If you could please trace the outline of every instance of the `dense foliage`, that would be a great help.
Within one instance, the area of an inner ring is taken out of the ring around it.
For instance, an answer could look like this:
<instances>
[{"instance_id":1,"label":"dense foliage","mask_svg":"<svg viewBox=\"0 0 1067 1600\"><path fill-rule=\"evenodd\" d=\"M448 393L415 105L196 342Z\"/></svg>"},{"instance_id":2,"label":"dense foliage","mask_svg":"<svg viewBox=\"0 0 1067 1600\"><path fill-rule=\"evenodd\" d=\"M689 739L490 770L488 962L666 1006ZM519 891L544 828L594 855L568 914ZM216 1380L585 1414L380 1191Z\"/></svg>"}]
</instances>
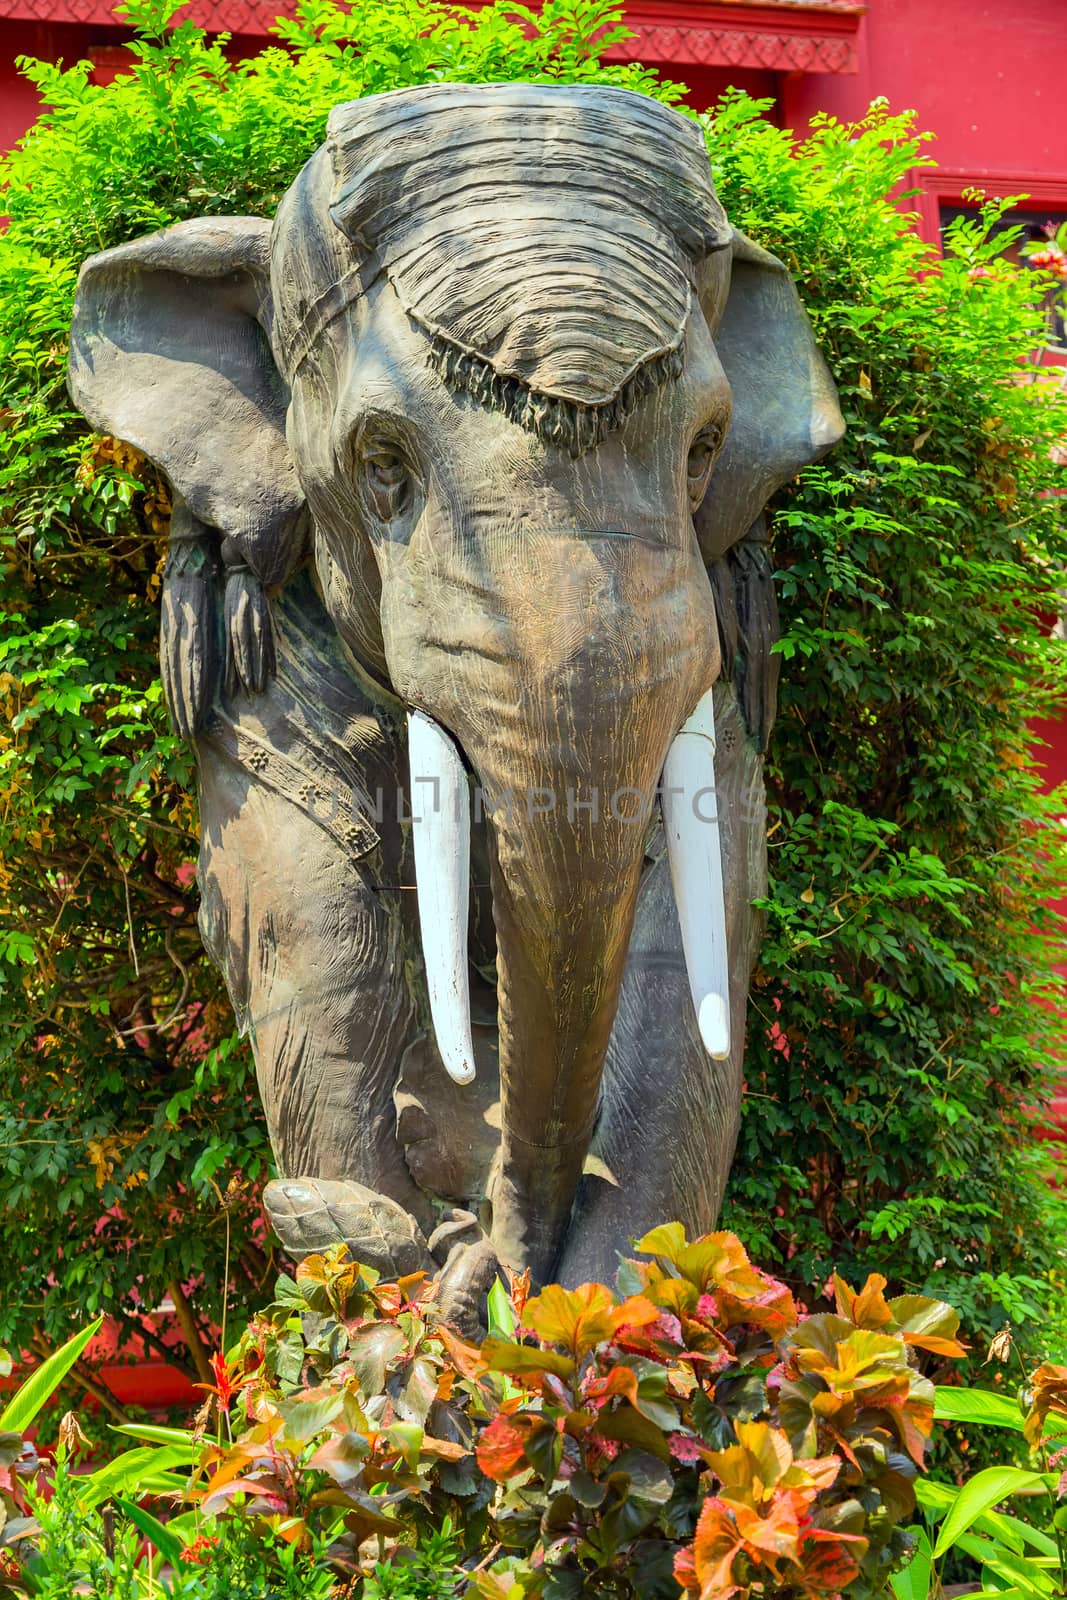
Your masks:
<instances>
[{"instance_id":1,"label":"dense foliage","mask_svg":"<svg viewBox=\"0 0 1067 1600\"><path fill-rule=\"evenodd\" d=\"M1064 863L1055 802L1041 798L1027 720L1047 713L1063 692L1064 645L1052 632L1067 541L1067 477L1054 443L1065 427L1064 391L1044 388L1032 359L1045 331L1033 277L1002 261L987 231L1004 202L952 227L945 259L936 263L888 202L922 155L905 122L876 109L862 129L823 122L800 149L740 99L725 107L709 131L718 187L730 215L781 254L794 271L839 385L849 433L825 466L808 472L773 521L784 625L780 719L772 746L769 933L755 989L747 1061L749 1098L729 1214L748 1242L802 1283L820 1283L832 1263L877 1265L896 1281L947 1295L971 1325L1035 1315L1036 1272L1059 1262L1064 1221L1038 1182L1026 1104L1040 1101L1045 1070L1062 1060L1062 1018L1053 1011L1061 922L1040 904L1062 893Z\"/></svg>"},{"instance_id":2,"label":"dense foliage","mask_svg":"<svg viewBox=\"0 0 1067 1600\"><path fill-rule=\"evenodd\" d=\"M947 1305L913 1296L886 1302L877 1276L858 1294L837 1278L835 1313L802 1317L788 1288L753 1267L736 1237L722 1233L689 1242L679 1224L667 1224L639 1241L646 1259L623 1262L617 1292L596 1283L571 1291L552 1284L532 1298L518 1280L492 1296L494 1331L479 1347L462 1339L436 1313L437 1285L420 1274L389 1283L349 1258L344 1247L306 1260L225 1359L216 1357L215 1434L148 1427L128 1430L152 1442L77 1481L61 1467L55 1486L62 1515L31 1491L5 1484L14 1518L1 1538L8 1591L64 1600L87 1578L97 1592L141 1597L157 1577L173 1594L244 1594L258 1557L259 1595L344 1593L353 1597L468 1595L480 1600L573 1600L600 1595L625 1600L722 1600L732 1594L776 1600L822 1600L847 1586L856 1600L879 1593L916 1545L909 1522L934 1420L934 1389L918 1361L959 1356L958 1317ZM108 1544L100 1519L108 1501L127 1521ZM145 1534L159 1557L148 1562L137 1535Z\"/></svg>"},{"instance_id":3,"label":"dense foliage","mask_svg":"<svg viewBox=\"0 0 1067 1600\"><path fill-rule=\"evenodd\" d=\"M785 622L782 710L773 746L769 936L752 1008L748 1104L730 1204L732 1223L809 1296L836 1260L854 1276L876 1263L898 1287L932 1286L978 1323L1039 1314L1058 1247L1024 1121L1056 1042L1041 903L1059 867L1027 752L1026 719L1051 704L1063 660L1049 634L1065 540L1049 446L1063 423L1024 367L1037 325L1023 276L999 264L978 223L957 228L949 257L936 267L888 197L919 156L906 124L879 113L861 130L825 123L799 145L740 96L706 124L718 183L732 219L790 262L838 377L851 432L844 446L781 504L775 523ZM155 668L156 601L168 510L166 488L132 451L89 435L63 390L65 343L76 270L86 254L176 219L206 213L270 213L339 99L430 79L612 80L673 100L680 92L636 68L601 61L619 19L595 0L549 0L536 18L503 0L470 14L420 0L363 0L351 17L329 0L303 0L275 46L238 65L187 22L168 32L171 0L130 0L136 68L104 90L89 84L89 67L26 66L51 109L5 167L8 230L0 239L0 651L3 929L0 937L0 1227L11 1287L0 1312L0 1336L27 1346L68 1325L74 1305L135 1320L170 1288L203 1373L197 1327L218 1316L223 1282L246 1304L271 1272L254 1193L269 1164L246 1047L233 1039L227 1002L197 937L190 757L168 734Z\"/></svg>"},{"instance_id":4,"label":"dense foliage","mask_svg":"<svg viewBox=\"0 0 1067 1600\"><path fill-rule=\"evenodd\" d=\"M6 164L8 229L0 238L0 619L2 926L0 945L0 1231L13 1285L0 1308L0 1338L27 1346L65 1328L73 1310L105 1307L133 1324L165 1294L193 1293L185 1324L204 1373L194 1316L217 1319L226 1261L238 1303L253 1303L271 1274L255 1192L270 1160L246 1048L231 1037L232 1017L222 984L203 955L196 927L196 828L190 756L169 733L156 670L157 601L169 506L164 484L124 445L92 438L64 392L65 349L76 273L85 255L174 220L207 212L272 214L281 192L322 139L327 110L344 99L426 79L597 78L646 89L652 82L637 68L600 66L589 39L606 14L585 0L552 0L526 29L503 4L464 18L412 0L381 0L359 7L358 44L340 43L356 31L341 8L311 0L278 29L282 44L236 67L188 21L168 33L173 0L144 0L125 9L139 33L137 70L105 90L90 85L88 63L65 70L38 63L25 66L53 109Z\"/></svg>"}]
</instances>

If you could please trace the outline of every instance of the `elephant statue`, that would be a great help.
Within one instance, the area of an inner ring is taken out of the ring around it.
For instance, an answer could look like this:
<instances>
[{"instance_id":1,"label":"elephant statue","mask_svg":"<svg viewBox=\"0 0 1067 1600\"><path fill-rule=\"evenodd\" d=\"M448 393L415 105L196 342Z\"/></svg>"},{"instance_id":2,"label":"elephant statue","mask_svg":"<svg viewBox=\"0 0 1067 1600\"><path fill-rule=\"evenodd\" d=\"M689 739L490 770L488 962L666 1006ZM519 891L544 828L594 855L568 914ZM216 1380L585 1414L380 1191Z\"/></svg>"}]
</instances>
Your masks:
<instances>
[{"instance_id":1,"label":"elephant statue","mask_svg":"<svg viewBox=\"0 0 1067 1600\"><path fill-rule=\"evenodd\" d=\"M333 110L326 141L285 192L273 222L241 216L189 220L88 259L81 273L71 336L70 393L90 423L138 448L166 474L175 498L160 625L163 683L175 729L194 743L199 774L201 930L253 1049L277 1170L264 1198L281 1242L298 1255L344 1238L362 1260L397 1273L442 1265L458 1303L475 1299L500 1264L537 1282L610 1277L628 1239L669 1218L701 1233L714 1226L735 1144L742 1085L746 1001L766 874L762 758L774 713L776 610L762 510L771 495L843 433L835 391L786 268L730 227L715 194L697 123L636 92L604 86L436 84L364 98Z\"/></svg>"}]
</instances>

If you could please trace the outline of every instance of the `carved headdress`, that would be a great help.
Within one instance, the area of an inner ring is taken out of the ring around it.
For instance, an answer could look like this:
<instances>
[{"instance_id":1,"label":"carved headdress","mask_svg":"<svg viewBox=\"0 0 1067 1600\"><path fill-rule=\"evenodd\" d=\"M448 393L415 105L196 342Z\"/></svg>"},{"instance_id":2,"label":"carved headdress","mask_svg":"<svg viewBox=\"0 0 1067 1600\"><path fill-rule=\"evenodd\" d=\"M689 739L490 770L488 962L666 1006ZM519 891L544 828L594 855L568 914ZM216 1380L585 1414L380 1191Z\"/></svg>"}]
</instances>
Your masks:
<instances>
[{"instance_id":1,"label":"carved headdress","mask_svg":"<svg viewBox=\"0 0 1067 1600\"><path fill-rule=\"evenodd\" d=\"M730 242L730 229L714 194L703 138L693 121L632 91L597 86L435 85L370 97L336 108L329 119L327 148L332 168L331 217L357 256L327 294L306 310L284 345L290 372L296 368L319 331L367 281L367 272L384 271L409 317L429 336L432 356L445 381L507 411L516 421L544 436L586 450L622 419L640 396L682 369L682 346L698 263Z\"/></svg>"}]
</instances>

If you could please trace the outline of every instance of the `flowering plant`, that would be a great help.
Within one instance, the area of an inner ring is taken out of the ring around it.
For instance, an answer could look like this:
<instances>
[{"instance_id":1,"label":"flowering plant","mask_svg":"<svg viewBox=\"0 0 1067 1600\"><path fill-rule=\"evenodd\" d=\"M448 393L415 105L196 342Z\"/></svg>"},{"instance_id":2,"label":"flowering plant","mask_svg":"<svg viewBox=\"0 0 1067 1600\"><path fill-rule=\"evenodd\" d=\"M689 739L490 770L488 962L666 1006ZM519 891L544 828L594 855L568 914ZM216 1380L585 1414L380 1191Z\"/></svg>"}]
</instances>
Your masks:
<instances>
[{"instance_id":1,"label":"flowering plant","mask_svg":"<svg viewBox=\"0 0 1067 1600\"><path fill-rule=\"evenodd\" d=\"M340 1248L304 1261L268 1313L256 1319L224 1367L232 1413L201 1456L194 1499L206 1516L244 1518L295 1547L329 1547L331 1562L355 1585L372 1578L367 1551L373 1546L376 1567L403 1561L446 1523L454 1532L462 1580L479 1600L564 1599L607 1586L618 1595L725 1600L730 1596L864 1596L878 1592L911 1549L905 1532L933 1421L933 1388L917 1367L917 1354L960 1355L957 1315L946 1305L912 1295L886 1301L884 1279L873 1275L859 1293L835 1277L833 1313L805 1315L786 1287L753 1266L736 1236L719 1232L691 1242L678 1223L648 1233L619 1271L617 1285L549 1286L532 1297L522 1281L493 1293L491 1335L479 1346L462 1339L436 1314L436 1286L420 1275L385 1284Z\"/></svg>"}]
</instances>

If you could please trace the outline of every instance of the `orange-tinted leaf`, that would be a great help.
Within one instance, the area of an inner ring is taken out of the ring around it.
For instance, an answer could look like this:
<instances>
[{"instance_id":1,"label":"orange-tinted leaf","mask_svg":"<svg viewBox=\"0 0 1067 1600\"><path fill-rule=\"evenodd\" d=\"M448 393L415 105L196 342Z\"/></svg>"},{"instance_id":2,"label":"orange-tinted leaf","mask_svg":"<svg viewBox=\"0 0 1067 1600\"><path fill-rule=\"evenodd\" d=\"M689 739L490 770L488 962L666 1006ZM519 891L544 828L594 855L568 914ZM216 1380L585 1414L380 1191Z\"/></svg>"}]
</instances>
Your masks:
<instances>
[{"instance_id":1,"label":"orange-tinted leaf","mask_svg":"<svg viewBox=\"0 0 1067 1600\"><path fill-rule=\"evenodd\" d=\"M833 1279L836 1306L839 1314L862 1328L877 1330L888 1327L893 1321L893 1313L883 1297L887 1281L882 1275L875 1273L870 1274L863 1289L858 1292L852 1290L845 1280L835 1273Z\"/></svg>"},{"instance_id":2,"label":"orange-tinted leaf","mask_svg":"<svg viewBox=\"0 0 1067 1600\"><path fill-rule=\"evenodd\" d=\"M524 1312L524 1322L542 1341L565 1345L576 1360L612 1336L614 1329L613 1314L616 1309L615 1298L604 1284L587 1283L572 1291L551 1284L527 1302Z\"/></svg>"},{"instance_id":3,"label":"orange-tinted leaf","mask_svg":"<svg viewBox=\"0 0 1067 1600\"><path fill-rule=\"evenodd\" d=\"M799 1512L793 1496L787 1493L775 1492L765 1513L761 1514L748 1505L738 1504L732 1507L737 1527L743 1541L743 1550L750 1559L767 1566L776 1573L781 1560L797 1560L799 1553Z\"/></svg>"},{"instance_id":4,"label":"orange-tinted leaf","mask_svg":"<svg viewBox=\"0 0 1067 1600\"><path fill-rule=\"evenodd\" d=\"M796 1326L799 1315L794 1297L785 1285L761 1273L757 1285L732 1283L716 1290L720 1321L726 1329L744 1324L750 1324L763 1328L777 1341L787 1330Z\"/></svg>"},{"instance_id":5,"label":"orange-tinted leaf","mask_svg":"<svg viewBox=\"0 0 1067 1600\"><path fill-rule=\"evenodd\" d=\"M909 1295L899 1297L890 1302L890 1309L901 1334L907 1343L928 1350L932 1353L954 1357L965 1356L967 1347L958 1340L959 1315L953 1308L943 1302L920 1296Z\"/></svg>"},{"instance_id":6,"label":"orange-tinted leaf","mask_svg":"<svg viewBox=\"0 0 1067 1600\"><path fill-rule=\"evenodd\" d=\"M686 1594L695 1597L699 1596L700 1586L696 1573L695 1560L693 1546L685 1546L676 1556L673 1565L674 1577Z\"/></svg>"},{"instance_id":7,"label":"orange-tinted leaf","mask_svg":"<svg viewBox=\"0 0 1067 1600\"><path fill-rule=\"evenodd\" d=\"M425 1457L449 1461L459 1461L471 1453L468 1447L455 1442L441 1439L428 1435L424 1435L420 1448L420 1454Z\"/></svg>"},{"instance_id":8,"label":"orange-tinted leaf","mask_svg":"<svg viewBox=\"0 0 1067 1600\"><path fill-rule=\"evenodd\" d=\"M450 1360L458 1372L467 1379L478 1379L487 1369L485 1360L481 1351L474 1345L466 1341L445 1324L441 1324L434 1330L434 1336L441 1341Z\"/></svg>"},{"instance_id":9,"label":"orange-tinted leaf","mask_svg":"<svg viewBox=\"0 0 1067 1600\"><path fill-rule=\"evenodd\" d=\"M622 1301L612 1312L613 1332L616 1336L652 1326L659 1322L662 1310L647 1295L633 1295Z\"/></svg>"},{"instance_id":10,"label":"orange-tinted leaf","mask_svg":"<svg viewBox=\"0 0 1067 1600\"><path fill-rule=\"evenodd\" d=\"M532 1435L548 1426L544 1419L525 1413L516 1416L498 1415L481 1434L476 1449L476 1457L481 1471L496 1482L504 1482L530 1465L525 1456L525 1445Z\"/></svg>"},{"instance_id":11,"label":"orange-tinted leaf","mask_svg":"<svg viewBox=\"0 0 1067 1600\"><path fill-rule=\"evenodd\" d=\"M628 1367L614 1367L606 1376L594 1377L583 1383L581 1390L582 1399L585 1404L596 1404L605 1402L615 1396L625 1396L638 1410L638 1381L636 1373Z\"/></svg>"},{"instance_id":12,"label":"orange-tinted leaf","mask_svg":"<svg viewBox=\"0 0 1067 1600\"><path fill-rule=\"evenodd\" d=\"M710 1453L708 1459L713 1469L720 1479L722 1496L731 1500L746 1501L758 1507L793 1463L793 1453L785 1434L765 1422L740 1422L735 1425L738 1443L721 1451Z\"/></svg>"},{"instance_id":13,"label":"orange-tinted leaf","mask_svg":"<svg viewBox=\"0 0 1067 1600\"><path fill-rule=\"evenodd\" d=\"M1045 1362L1038 1367L1031 1378L1033 1396L1030 1410L1024 1422L1024 1435L1033 1449L1041 1439L1045 1420L1049 1414L1067 1415L1067 1367Z\"/></svg>"},{"instance_id":14,"label":"orange-tinted leaf","mask_svg":"<svg viewBox=\"0 0 1067 1600\"><path fill-rule=\"evenodd\" d=\"M726 1600L742 1586L734 1578L734 1563L742 1548L742 1539L729 1507L721 1500L710 1496L705 1502L697 1522L692 1549L692 1564L698 1593L709 1600Z\"/></svg>"}]
</instances>

